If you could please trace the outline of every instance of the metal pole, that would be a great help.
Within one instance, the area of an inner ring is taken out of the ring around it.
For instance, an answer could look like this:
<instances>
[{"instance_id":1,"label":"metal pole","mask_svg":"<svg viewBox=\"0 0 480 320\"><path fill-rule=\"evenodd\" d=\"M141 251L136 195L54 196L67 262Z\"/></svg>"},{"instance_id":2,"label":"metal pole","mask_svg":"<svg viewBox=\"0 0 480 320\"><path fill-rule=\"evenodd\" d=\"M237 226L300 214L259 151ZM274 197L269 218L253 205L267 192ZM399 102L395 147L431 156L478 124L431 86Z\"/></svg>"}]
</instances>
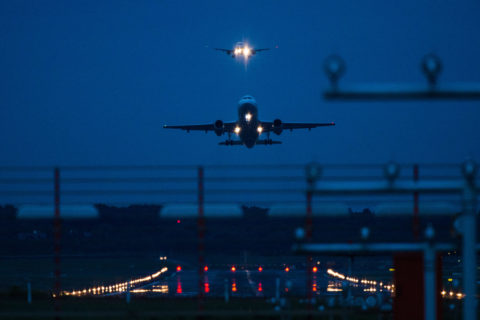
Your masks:
<instances>
[{"instance_id":1,"label":"metal pole","mask_svg":"<svg viewBox=\"0 0 480 320\"><path fill-rule=\"evenodd\" d=\"M198 274L199 278L198 283L198 307L199 311L203 311L204 285L204 267L205 263L204 254L205 246L204 242L205 230L204 205L204 170L202 166L198 166L198 219L197 223L198 231Z\"/></svg>"},{"instance_id":2,"label":"metal pole","mask_svg":"<svg viewBox=\"0 0 480 320\"><path fill-rule=\"evenodd\" d=\"M477 319L476 314L476 252L475 248L476 236L475 191L473 181L466 180L463 198L464 203L463 204L464 208L462 220L463 236L463 284L465 295L463 318L465 320L473 320Z\"/></svg>"},{"instance_id":3,"label":"metal pole","mask_svg":"<svg viewBox=\"0 0 480 320\"><path fill-rule=\"evenodd\" d=\"M306 234L306 239L307 243L312 241L312 231L313 227L312 218L312 193L310 187L306 195L306 220L305 224ZM312 294L312 269L313 265L312 263L313 259L311 255L307 256L306 266L307 270L306 275L307 279L306 284L306 293L308 302L309 310L311 306Z\"/></svg>"},{"instance_id":4,"label":"metal pole","mask_svg":"<svg viewBox=\"0 0 480 320\"><path fill-rule=\"evenodd\" d=\"M54 308L55 312L59 312L60 310L59 296L61 292L61 259L60 255L61 249L61 228L60 205L60 171L57 166L54 170L54 231L54 264L55 268L54 275L55 279L54 290ZM54 318L59 319L58 315Z\"/></svg>"},{"instance_id":5,"label":"metal pole","mask_svg":"<svg viewBox=\"0 0 480 320\"><path fill-rule=\"evenodd\" d=\"M131 281L129 281L127 285L126 298L126 303L129 304L131 300L131 291L130 293L131 287Z\"/></svg>"},{"instance_id":6,"label":"metal pole","mask_svg":"<svg viewBox=\"0 0 480 320\"><path fill-rule=\"evenodd\" d=\"M429 245L425 248L424 253L424 276L425 308L425 320L436 320L436 289L435 260L435 250L430 242Z\"/></svg>"},{"instance_id":7,"label":"metal pole","mask_svg":"<svg viewBox=\"0 0 480 320\"><path fill-rule=\"evenodd\" d=\"M418 191L414 191L413 195L414 197L414 202L413 223L413 231L414 239L417 240L419 239L419 195ZM417 182L419 178L419 168L417 163L413 167L413 178L414 182Z\"/></svg>"},{"instance_id":8,"label":"metal pole","mask_svg":"<svg viewBox=\"0 0 480 320\"><path fill-rule=\"evenodd\" d=\"M277 276L276 281L275 298L277 303L279 303L280 297L280 277L279 279Z\"/></svg>"},{"instance_id":9,"label":"metal pole","mask_svg":"<svg viewBox=\"0 0 480 320\"><path fill-rule=\"evenodd\" d=\"M224 295L225 303L228 303L229 301L229 286L228 279L224 279Z\"/></svg>"},{"instance_id":10,"label":"metal pole","mask_svg":"<svg viewBox=\"0 0 480 320\"><path fill-rule=\"evenodd\" d=\"M31 284L29 281L27 284L27 303L30 304L32 303L32 297Z\"/></svg>"}]
</instances>

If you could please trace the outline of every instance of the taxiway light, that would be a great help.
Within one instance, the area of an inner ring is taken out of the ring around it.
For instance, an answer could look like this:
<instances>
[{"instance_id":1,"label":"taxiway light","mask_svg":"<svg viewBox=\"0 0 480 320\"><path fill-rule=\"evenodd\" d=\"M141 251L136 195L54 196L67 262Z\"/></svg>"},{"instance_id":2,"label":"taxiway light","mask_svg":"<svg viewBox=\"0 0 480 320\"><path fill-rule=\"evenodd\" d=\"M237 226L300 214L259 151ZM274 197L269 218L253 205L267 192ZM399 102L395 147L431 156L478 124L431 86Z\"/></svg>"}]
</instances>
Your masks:
<instances>
[{"instance_id":1,"label":"taxiway light","mask_svg":"<svg viewBox=\"0 0 480 320\"><path fill-rule=\"evenodd\" d=\"M177 266L176 269L177 272L180 272L182 270L181 266Z\"/></svg>"}]
</instances>

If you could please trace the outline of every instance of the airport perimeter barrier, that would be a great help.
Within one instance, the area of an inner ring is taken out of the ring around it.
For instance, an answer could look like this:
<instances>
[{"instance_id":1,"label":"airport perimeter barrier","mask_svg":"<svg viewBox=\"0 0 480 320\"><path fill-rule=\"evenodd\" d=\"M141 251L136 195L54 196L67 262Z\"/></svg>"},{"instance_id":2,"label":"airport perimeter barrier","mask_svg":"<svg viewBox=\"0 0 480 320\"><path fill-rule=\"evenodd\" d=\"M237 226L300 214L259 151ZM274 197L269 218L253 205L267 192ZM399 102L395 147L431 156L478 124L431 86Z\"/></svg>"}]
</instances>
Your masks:
<instances>
[{"instance_id":1,"label":"airport perimeter barrier","mask_svg":"<svg viewBox=\"0 0 480 320\"><path fill-rule=\"evenodd\" d=\"M17 219L31 219L46 218L53 219L54 240L55 282L53 293L57 297L61 292L62 222L70 219L77 220L99 217L98 204L118 205L145 204L162 206L159 212L159 219L182 219L190 217L197 220L199 291L199 298L202 299L203 278L205 259L205 219L212 218L238 219L244 216L246 211L242 206L268 209L267 217L304 217L307 242L315 235L312 219L319 216L351 217L352 213L369 207L377 216L412 216L411 232L415 240L419 238L419 216L456 215L464 211L466 196L454 192L424 192L416 187L418 182L426 181L437 191L455 184L455 190L464 187L466 181L474 186L471 196L473 203L477 200L476 165L471 161L463 165L453 164L397 165L393 164L321 165L313 163L304 165L158 166L101 166L69 167L0 167L0 204L9 204L18 208ZM386 191L367 189L358 194L352 191L358 184L380 185ZM311 298L311 253L307 258L307 297ZM396 193L391 191L391 182L411 184L410 188ZM322 195L321 201L317 197L318 193ZM321 182L322 189L317 189Z\"/></svg>"},{"instance_id":2,"label":"airport perimeter barrier","mask_svg":"<svg viewBox=\"0 0 480 320\"><path fill-rule=\"evenodd\" d=\"M477 198L480 190L477 179L477 165L473 160L468 160L459 167L457 178L449 177L431 177L424 179L419 179L418 167L414 165L414 180L404 181L398 179L401 167L394 163L390 163L385 166L384 178L380 181L356 180L352 179L345 181L337 182L323 181L320 176L321 167L315 164L307 168L307 177L309 184L307 200L311 202L313 196L322 197L336 195L355 197L369 195L391 196L396 195L413 195L413 211L416 219L420 209L418 196L439 195L443 198L450 196L461 198L462 206L460 213L453 225L462 243L461 247L457 245L458 239L440 240L435 238L435 229L430 225L426 228L424 243L368 243L369 231L368 227L362 230L362 239L358 243L312 244L309 227L297 230L297 240L304 242L294 246L294 250L300 253L313 254L367 255L376 253L419 252L423 254L424 284L423 310L419 309L421 314L414 314L414 318L433 320L439 318L437 312L437 299L440 295L437 287L436 262L436 253L458 249L462 251L463 256L462 269L462 282L464 293L462 297L465 299L463 311L463 320L477 320L477 252L480 247L477 242ZM400 298L396 298L397 308L396 318L401 319L407 316L411 318L412 314L401 309L410 308L409 304L401 304ZM393 208L387 211L398 211L402 207L397 205L397 210ZM414 226L414 232L418 233L418 226ZM397 287L401 287L399 283L395 283ZM408 287L402 283L402 287Z\"/></svg>"}]
</instances>

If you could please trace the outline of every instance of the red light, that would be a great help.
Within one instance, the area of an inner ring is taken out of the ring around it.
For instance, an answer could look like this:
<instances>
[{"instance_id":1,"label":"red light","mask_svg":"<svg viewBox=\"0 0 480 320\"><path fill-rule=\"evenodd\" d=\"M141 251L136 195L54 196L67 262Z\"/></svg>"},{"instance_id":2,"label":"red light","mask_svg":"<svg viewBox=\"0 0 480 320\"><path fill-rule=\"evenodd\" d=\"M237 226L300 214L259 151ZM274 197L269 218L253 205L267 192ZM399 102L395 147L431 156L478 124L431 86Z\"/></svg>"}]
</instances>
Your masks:
<instances>
[{"instance_id":1,"label":"red light","mask_svg":"<svg viewBox=\"0 0 480 320\"><path fill-rule=\"evenodd\" d=\"M180 272L182 270L181 266L177 266L176 269L177 272Z\"/></svg>"},{"instance_id":2,"label":"red light","mask_svg":"<svg viewBox=\"0 0 480 320\"><path fill-rule=\"evenodd\" d=\"M209 293L210 292L209 283L205 283L204 285L204 289L205 293Z\"/></svg>"},{"instance_id":3,"label":"red light","mask_svg":"<svg viewBox=\"0 0 480 320\"><path fill-rule=\"evenodd\" d=\"M236 292L237 290L236 283L232 283L232 292Z\"/></svg>"},{"instance_id":4,"label":"red light","mask_svg":"<svg viewBox=\"0 0 480 320\"><path fill-rule=\"evenodd\" d=\"M204 269L205 272L209 271L208 270L208 266L205 266Z\"/></svg>"},{"instance_id":5,"label":"red light","mask_svg":"<svg viewBox=\"0 0 480 320\"><path fill-rule=\"evenodd\" d=\"M262 272L263 270L264 269L260 266L258 269L259 272Z\"/></svg>"},{"instance_id":6,"label":"red light","mask_svg":"<svg viewBox=\"0 0 480 320\"><path fill-rule=\"evenodd\" d=\"M317 267L313 267L312 270L315 274L318 270L318 268Z\"/></svg>"},{"instance_id":7,"label":"red light","mask_svg":"<svg viewBox=\"0 0 480 320\"><path fill-rule=\"evenodd\" d=\"M285 269L285 272L289 272L290 270L289 266L288 268L287 266Z\"/></svg>"},{"instance_id":8,"label":"red light","mask_svg":"<svg viewBox=\"0 0 480 320\"><path fill-rule=\"evenodd\" d=\"M260 283L258 283L258 291L261 292L263 291L262 284Z\"/></svg>"},{"instance_id":9,"label":"red light","mask_svg":"<svg viewBox=\"0 0 480 320\"><path fill-rule=\"evenodd\" d=\"M232 272L235 272L236 270L235 266L232 266L231 269Z\"/></svg>"},{"instance_id":10,"label":"red light","mask_svg":"<svg viewBox=\"0 0 480 320\"><path fill-rule=\"evenodd\" d=\"M178 294L182 294L183 291L182 288L181 282L179 278L177 280L177 284L176 293Z\"/></svg>"},{"instance_id":11,"label":"red light","mask_svg":"<svg viewBox=\"0 0 480 320\"><path fill-rule=\"evenodd\" d=\"M179 220L178 218L176 222L178 223L176 224L178 224L182 223L181 222L180 218Z\"/></svg>"}]
</instances>

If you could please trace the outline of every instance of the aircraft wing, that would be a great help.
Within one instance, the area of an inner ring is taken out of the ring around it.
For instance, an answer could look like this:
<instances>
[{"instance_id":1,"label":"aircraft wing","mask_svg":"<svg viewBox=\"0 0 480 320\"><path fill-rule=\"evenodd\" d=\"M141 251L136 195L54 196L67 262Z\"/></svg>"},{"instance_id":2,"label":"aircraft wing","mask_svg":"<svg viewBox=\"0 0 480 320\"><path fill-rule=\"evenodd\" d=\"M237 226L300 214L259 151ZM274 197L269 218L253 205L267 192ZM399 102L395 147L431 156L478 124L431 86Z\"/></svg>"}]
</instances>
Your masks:
<instances>
[{"instance_id":1,"label":"aircraft wing","mask_svg":"<svg viewBox=\"0 0 480 320\"><path fill-rule=\"evenodd\" d=\"M281 125L281 129L285 130L304 129L310 129L319 127L330 126L334 126L335 124L334 122L331 122L327 123L282 123ZM273 131L274 127L274 126L273 122L261 122L264 132L269 131Z\"/></svg>"},{"instance_id":2,"label":"aircraft wing","mask_svg":"<svg viewBox=\"0 0 480 320\"><path fill-rule=\"evenodd\" d=\"M214 125L215 124L201 124L199 125L173 125L175 126L164 125L164 128L169 129L179 129L184 130L188 132L193 131L204 131L206 132L215 130ZM223 123L225 133L226 132L234 132L234 130L236 123L234 122Z\"/></svg>"},{"instance_id":3,"label":"aircraft wing","mask_svg":"<svg viewBox=\"0 0 480 320\"><path fill-rule=\"evenodd\" d=\"M258 49L253 49L252 52L254 54L258 52L269 50L271 49L269 48L262 48Z\"/></svg>"},{"instance_id":4,"label":"aircraft wing","mask_svg":"<svg viewBox=\"0 0 480 320\"><path fill-rule=\"evenodd\" d=\"M233 51L232 49L226 49L218 48L214 48L214 50L225 52L227 55L231 55Z\"/></svg>"}]
</instances>

